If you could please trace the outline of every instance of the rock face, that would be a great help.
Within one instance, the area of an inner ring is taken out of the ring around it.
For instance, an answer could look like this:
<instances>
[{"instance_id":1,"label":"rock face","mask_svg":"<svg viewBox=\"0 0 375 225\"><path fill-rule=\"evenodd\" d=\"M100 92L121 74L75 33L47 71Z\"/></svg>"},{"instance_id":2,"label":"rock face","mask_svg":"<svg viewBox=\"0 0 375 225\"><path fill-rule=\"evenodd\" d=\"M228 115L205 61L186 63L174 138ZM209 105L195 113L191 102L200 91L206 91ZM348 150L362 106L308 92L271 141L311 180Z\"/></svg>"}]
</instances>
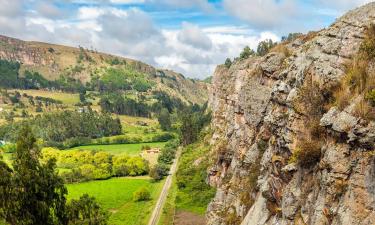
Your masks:
<instances>
[{"instance_id":1,"label":"rock face","mask_svg":"<svg viewBox=\"0 0 375 225\"><path fill-rule=\"evenodd\" d=\"M327 134L324 138L319 162L311 168L306 168L296 164L291 159L297 141L302 138L307 128L307 120L309 116L299 112L293 103L299 96L301 87L311 78L322 90L336 85L345 74L344 65L351 57L357 53L364 37L364 32L369 25L375 22L375 3L371 3L346 14L327 29L301 37L286 45L286 50L272 52L263 57L254 57L237 62L229 68L220 65L214 74L210 102L213 112L212 126L214 133L212 138L213 152L215 163L209 170L208 182L217 189L216 196L208 207L207 218L209 225L230 225L235 224L250 225L325 224L346 225L375 224L375 158L373 152L375 140L375 122L365 122L353 115L350 107L342 111L333 106L321 117L320 126Z\"/></svg>"}]
</instances>

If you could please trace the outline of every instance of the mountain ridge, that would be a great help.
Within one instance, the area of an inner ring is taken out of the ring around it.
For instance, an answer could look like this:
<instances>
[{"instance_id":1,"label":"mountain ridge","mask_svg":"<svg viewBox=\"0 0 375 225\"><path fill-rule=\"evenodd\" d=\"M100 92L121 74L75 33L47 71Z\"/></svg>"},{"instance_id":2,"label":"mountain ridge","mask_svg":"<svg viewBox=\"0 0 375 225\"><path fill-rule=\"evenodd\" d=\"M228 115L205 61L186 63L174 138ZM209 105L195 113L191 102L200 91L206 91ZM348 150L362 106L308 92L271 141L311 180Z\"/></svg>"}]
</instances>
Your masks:
<instances>
[{"instance_id":1,"label":"mountain ridge","mask_svg":"<svg viewBox=\"0 0 375 225\"><path fill-rule=\"evenodd\" d=\"M156 90L162 90L187 102L202 104L207 101L209 84L196 80L185 78L182 74L166 69L158 69L140 61L82 48L78 48L56 44L52 44L35 41L25 41L18 39L0 35L0 59L12 61L16 61L21 63L21 75L27 70L40 73L44 77L49 80L56 80L63 74L86 83L90 81L94 75L102 75L107 68L120 68L125 66L129 66L136 71L147 74L149 79L157 83Z\"/></svg>"}]
</instances>

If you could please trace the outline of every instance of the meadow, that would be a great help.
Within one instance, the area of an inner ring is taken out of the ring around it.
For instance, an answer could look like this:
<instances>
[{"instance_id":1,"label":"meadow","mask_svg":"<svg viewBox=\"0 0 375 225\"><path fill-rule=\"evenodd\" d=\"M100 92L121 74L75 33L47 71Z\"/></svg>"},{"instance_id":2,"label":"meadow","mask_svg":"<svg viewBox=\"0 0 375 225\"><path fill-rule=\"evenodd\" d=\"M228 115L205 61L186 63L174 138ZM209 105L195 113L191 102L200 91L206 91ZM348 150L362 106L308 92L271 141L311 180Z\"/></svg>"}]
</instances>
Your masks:
<instances>
[{"instance_id":1,"label":"meadow","mask_svg":"<svg viewBox=\"0 0 375 225\"><path fill-rule=\"evenodd\" d=\"M149 146L152 148L160 148L164 147L165 143L166 142L155 142L151 143L147 143L127 144L122 144L102 145L93 145L81 146L70 149L64 151L75 150L83 150L100 151L104 151L111 154L115 155L126 154L130 156L135 156L140 154L143 146Z\"/></svg>"},{"instance_id":2,"label":"meadow","mask_svg":"<svg viewBox=\"0 0 375 225\"><path fill-rule=\"evenodd\" d=\"M17 91L21 93L21 96L24 92L25 93L30 96L36 97L37 96L42 96L47 98L51 98L60 101L65 105L74 105L80 102L79 98L79 94L75 94L63 92L56 91L38 90L21 90L17 89L12 91Z\"/></svg>"},{"instance_id":3,"label":"meadow","mask_svg":"<svg viewBox=\"0 0 375 225\"><path fill-rule=\"evenodd\" d=\"M84 194L88 194L96 199L101 206L110 213L109 224L114 225L142 225L147 224L154 206L161 191L164 181L155 183L151 182L148 177L137 177L135 178L114 178L102 181L92 181L83 183L71 184L66 185L68 190L68 200L80 198L79 197ZM151 193L151 200L144 202L133 202L133 193L142 187L146 187Z\"/></svg>"}]
</instances>

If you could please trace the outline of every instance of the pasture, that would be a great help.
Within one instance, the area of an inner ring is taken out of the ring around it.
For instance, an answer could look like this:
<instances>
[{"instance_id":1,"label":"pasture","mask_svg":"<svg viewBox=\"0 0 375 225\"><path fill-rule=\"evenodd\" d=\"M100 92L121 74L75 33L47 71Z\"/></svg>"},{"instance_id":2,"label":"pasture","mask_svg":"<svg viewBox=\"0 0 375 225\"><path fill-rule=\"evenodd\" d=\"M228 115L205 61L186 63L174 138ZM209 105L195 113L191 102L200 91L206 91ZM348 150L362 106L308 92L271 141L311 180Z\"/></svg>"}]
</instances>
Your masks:
<instances>
[{"instance_id":1,"label":"pasture","mask_svg":"<svg viewBox=\"0 0 375 225\"><path fill-rule=\"evenodd\" d=\"M48 98L50 98L61 101L63 104L68 105L74 105L80 102L79 98L79 94L75 94L63 92L56 91L36 90L13 90L21 93L21 96L24 92L25 93L30 96L37 97L35 96L40 96Z\"/></svg>"},{"instance_id":2,"label":"pasture","mask_svg":"<svg viewBox=\"0 0 375 225\"><path fill-rule=\"evenodd\" d=\"M146 177L138 177L136 178L113 178L108 180L96 181L92 181L83 183L71 184L66 185L68 190L68 200L73 199L77 199L84 194L88 194L91 196L96 198L97 202L101 205L103 209L108 211L110 214L109 224L114 225L121 225L125 224L130 225L142 225L147 224L149 218L152 212L154 206L161 191L164 181L156 183L150 182L150 179ZM146 187L151 193L151 200L146 202L133 202L133 193L142 187Z\"/></svg>"},{"instance_id":3,"label":"pasture","mask_svg":"<svg viewBox=\"0 0 375 225\"><path fill-rule=\"evenodd\" d=\"M76 147L65 151L74 150L83 150L100 151L104 151L114 155L126 154L130 156L135 156L139 155L142 151L142 146L149 146L152 148L160 148L164 147L165 143L166 142L155 142L151 143L147 143L127 144L122 144L102 145L92 145L82 146Z\"/></svg>"}]
</instances>

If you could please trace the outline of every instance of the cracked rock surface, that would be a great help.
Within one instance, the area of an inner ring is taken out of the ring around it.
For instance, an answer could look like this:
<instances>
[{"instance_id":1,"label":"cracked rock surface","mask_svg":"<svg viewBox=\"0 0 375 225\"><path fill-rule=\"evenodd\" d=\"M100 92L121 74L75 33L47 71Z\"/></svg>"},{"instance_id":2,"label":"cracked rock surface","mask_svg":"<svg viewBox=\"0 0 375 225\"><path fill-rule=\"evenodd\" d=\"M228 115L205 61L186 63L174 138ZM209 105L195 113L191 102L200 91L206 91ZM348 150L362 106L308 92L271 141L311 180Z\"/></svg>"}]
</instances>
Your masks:
<instances>
[{"instance_id":1,"label":"cracked rock surface","mask_svg":"<svg viewBox=\"0 0 375 225\"><path fill-rule=\"evenodd\" d=\"M218 189L216 195L208 207L207 216L207 224L212 225L240 224L245 225L274 225L305 224L364 225L375 224L375 158L372 153L375 141L375 123L363 121L353 115L349 109L341 111L334 106L320 119L320 126L327 131L328 135L321 150L321 159L314 168L306 170L289 161L295 148L295 142L302 137L306 128L306 115L301 115L293 106L293 101L298 97L301 86L306 83L306 74L310 74L314 82L318 83L320 88L328 88L338 83L345 74L343 65L358 52L366 27L375 22L375 3L371 3L347 13L328 28L314 34L307 35L287 44L288 54L284 52L272 52L263 57L254 57L234 63L229 69L220 65L214 74L210 102L213 113L212 128L214 132L211 142L214 147L215 163L209 170L208 183Z\"/></svg>"}]
</instances>

